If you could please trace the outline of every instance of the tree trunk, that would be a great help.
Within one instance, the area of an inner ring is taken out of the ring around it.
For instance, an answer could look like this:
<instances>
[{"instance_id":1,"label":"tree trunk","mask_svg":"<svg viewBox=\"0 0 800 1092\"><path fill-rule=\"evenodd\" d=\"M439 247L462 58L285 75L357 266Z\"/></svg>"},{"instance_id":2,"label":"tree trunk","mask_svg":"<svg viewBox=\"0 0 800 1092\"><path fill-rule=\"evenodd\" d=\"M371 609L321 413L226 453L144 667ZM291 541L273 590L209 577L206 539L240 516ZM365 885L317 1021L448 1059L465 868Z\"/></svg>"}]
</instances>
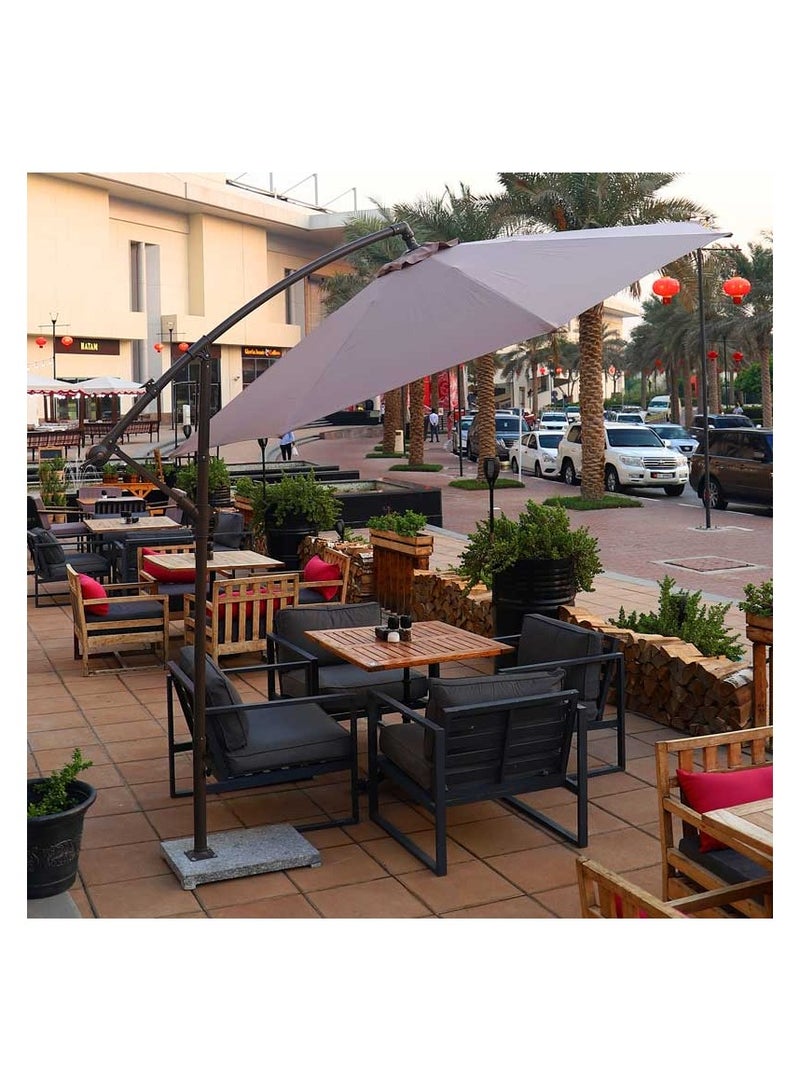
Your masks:
<instances>
[{"instance_id":1,"label":"tree trunk","mask_svg":"<svg viewBox=\"0 0 800 1092\"><path fill-rule=\"evenodd\" d=\"M769 348L765 347L759 350L762 397L762 423L764 428L773 428L773 412L772 385L769 367Z\"/></svg>"},{"instance_id":2,"label":"tree trunk","mask_svg":"<svg viewBox=\"0 0 800 1092\"><path fill-rule=\"evenodd\" d=\"M384 394L384 425L383 448L384 455L394 453L395 431L403 429L403 424L400 389L395 389Z\"/></svg>"},{"instance_id":3,"label":"tree trunk","mask_svg":"<svg viewBox=\"0 0 800 1092\"><path fill-rule=\"evenodd\" d=\"M668 365L668 375L670 394L670 413L669 420L679 423L681 419L680 414L680 399L679 394L677 365L674 363Z\"/></svg>"},{"instance_id":4,"label":"tree trunk","mask_svg":"<svg viewBox=\"0 0 800 1092\"><path fill-rule=\"evenodd\" d=\"M435 373L429 377L430 397L430 409L439 412L439 373Z\"/></svg>"},{"instance_id":5,"label":"tree trunk","mask_svg":"<svg viewBox=\"0 0 800 1092\"><path fill-rule=\"evenodd\" d=\"M582 425L582 454L581 495L584 499L593 501L600 500L604 493L605 435L603 412L602 332L603 306L602 302L579 314L579 340L581 355L580 414Z\"/></svg>"},{"instance_id":6,"label":"tree trunk","mask_svg":"<svg viewBox=\"0 0 800 1092\"><path fill-rule=\"evenodd\" d=\"M692 425L693 415L693 400L691 382L692 373L688 359L683 358L680 363L681 364L684 394L684 419L683 424L687 429Z\"/></svg>"},{"instance_id":7,"label":"tree trunk","mask_svg":"<svg viewBox=\"0 0 800 1092\"><path fill-rule=\"evenodd\" d=\"M709 412L710 413L720 413L720 379L717 359L711 359L707 361L708 369Z\"/></svg>"},{"instance_id":8,"label":"tree trunk","mask_svg":"<svg viewBox=\"0 0 800 1092\"><path fill-rule=\"evenodd\" d=\"M410 424L409 447L409 465L420 465L425 461L424 452L424 379L420 379L413 382L410 386Z\"/></svg>"},{"instance_id":9,"label":"tree trunk","mask_svg":"<svg viewBox=\"0 0 800 1092\"><path fill-rule=\"evenodd\" d=\"M477 410L479 417L478 439L479 443L477 474L477 480L485 481L483 464L486 457L495 457L497 447L496 443L495 402L495 359L492 353L481 357L477 361Z\"/></svg>"}]
</instances>

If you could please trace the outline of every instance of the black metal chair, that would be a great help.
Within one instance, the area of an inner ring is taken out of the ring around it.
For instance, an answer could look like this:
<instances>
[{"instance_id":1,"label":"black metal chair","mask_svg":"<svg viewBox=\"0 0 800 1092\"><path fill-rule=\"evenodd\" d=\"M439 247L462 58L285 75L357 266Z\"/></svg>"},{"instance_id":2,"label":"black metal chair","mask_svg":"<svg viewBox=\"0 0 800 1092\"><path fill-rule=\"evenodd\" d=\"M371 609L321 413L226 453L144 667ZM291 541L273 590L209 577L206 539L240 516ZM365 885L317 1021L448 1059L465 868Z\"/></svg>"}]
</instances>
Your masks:
<instances>
[{"instance_id":1,"label":"black metal chair","mask_svg":"<svg viewBox=\"0 0 800 1092\"><path fill-rule=\"evenodd\" d=\"M131 514L139 513L143 514L147 512L147 505L144 498L118 496L120 497L111 497L99 498L95 501L93 513L94 516L105 516Z\"/></svg>"},{"instance_id":2,"label":"black metal chair","mask_svg":"<svg viewBox=\"0 0 800 1092\"><path fill-rule=\"evenodd\" d=\"M268 677L269 699L315 695L338 695L338 707L345 712L353 704L359 716L366 716L368 690L378 689L399 700L407 697L409 704L417 704L425 698L428 688L428 676L412 669L406 678L403 669L379 671L369 671L347 662L324 649L305 633L310 630L322 630L377 625L381 623L380 603L368 601L355 604L314 604L282 609L275 615L274 632L267 634L266 645L267 663L276 669ZM431 674L435 673L439 665L432 665ZM276 680L280 685L280 694L276 687ZM330 708L337 708L336 700Z\"/></svg>"},{"instance_id":3,"label":"black metal chair","mask_svg":"<svg viewBox=\"0 0 800 1092\"><path fill-rule=\"evenodd\" d=\"M217 513L212 536L214 548L236 550L244 548L246 536L244 525L244 515L240 512L229 512L221 511Z\"/></svg>"},{"instance_id":4,"label":"black metal chair","mask_svg":"<svg viewBox=\"0 0 800 1092\"><path fill-rule=\"evenodd\" d=\"M40 588L44 585L54 583L68 583L67 563L77 572L93 576L101 582L109 576L110 563L107 558L91 551L79 552L66 552L53 534L40 528L34 528L27 531L27 543L33 565L34 589L33 597L35 606L40 608ZM48 592L51 602L45 605L51 606L66 605L61 601L56 601L53 596L59 593Z\"/></svg>"},{"instance_id":5,"label":"black metal chair","mask_svg":"<svg viewBox=\"0 0 800 1092\"><path fill-rule=\"evenodd\" d=\"M359 821L357 719L351 712L349 730L327 713L325 699L308 698L275 702L244 703L222 670L206 655L206 773L216 779L206 785L209 794L311 779L335 771L346 770L350 772L351 815L295 826L298 831L353 824ZM181 648L177 661L168 662L167 695L169 780L171 797L191 796L192 790L177 790L175 755L192 749L193 740L176 742L173 695L177 694L190 734L194 731L195 689L194 682L194 647ZM254 669L264 671L263 665Z\"/></svg>"},{"instance_id":6,"label":"black metal chair","mask_svg":"<svg viewBox=\"0 0 800 1092\"><path fill-rule=\"evenodd\" d=\"M538 669L562 668L566 671L565 688L576 689L587 712L587 731L612 730L616 736L616 762L590 768L589 777L615 772L624 772L626 761L625 718L625 681L624 658L619 641L610 635L538 614L529 614L524 617L521 634L497 638L508 643L517 644L516 667L498 666L498 674L507 675ZM613 686L615 703L614 712L608 715L606 707Z\"/></svg>"},{"instance_id":7,"label":"black metal chair","mask_svg":"<svg viewBox=\"0 0 800 1092\"><path fill-rule=\"evenodd\" d=\"M370 694L368 718L369 818L441 877L447 873L446 807L494 798L582 848L588 841L588 801L585 709L578 703L577 690L561 690L565 672L560 670L508 677L492 676L432 680L425 717L378 691ZM435 859L431 857L379 811L379 781L394 784L414 801L433 813L435 826ZM564 787L576 795L576 828L573 832L519 798L520 794ZM577 777L569 780L567 770L574 735L577 739ZM387 712L401 713L405 723L389 724L379 718Z\"/></svg>"},{"instance_id":8,"label":"black metal chair","mask_svg":"<svg viewBox=\"0 0 800 1092\"><path fill-rule=\"evenodd\" d=\"M70 518L75 513L66 508L47 508L43 503L40 497L27 494L27 529L38 528L49 531L61 542L70 542L76 544L80 550L84 547L87 534L87 529L83 521ZM51 517L59 516L64 522L59 522Z\"/></svg>"}]
</instances>

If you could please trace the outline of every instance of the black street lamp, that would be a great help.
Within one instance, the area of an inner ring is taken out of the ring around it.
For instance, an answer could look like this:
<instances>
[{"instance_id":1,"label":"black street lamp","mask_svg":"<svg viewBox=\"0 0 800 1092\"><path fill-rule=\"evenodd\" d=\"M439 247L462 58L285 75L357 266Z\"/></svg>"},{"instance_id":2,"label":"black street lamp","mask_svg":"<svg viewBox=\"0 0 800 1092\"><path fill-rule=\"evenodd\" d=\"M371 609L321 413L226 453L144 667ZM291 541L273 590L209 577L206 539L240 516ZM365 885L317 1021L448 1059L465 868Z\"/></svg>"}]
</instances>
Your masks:
<instances>
[{"instance_id":1,"label":"black street lamp","mask_svg":"<svg viewBox=\"0 0 800 1092\"><path fill-rule=\"evenodd\" d=\"M489 530L491 535L494 530L494 490L495 484L499 476L501 467L500 460L496 457L485 457L483 463L484 474L488 484L489 490Z\"/></svg>"},{"instance_id":2,"label":"black street lamp","mask_svg":"<svg viewBox=\"0 0 800 1092\"><path fill-rule=\"evenodd\" d=\"M265 499L266 489L265 453L268 440L267 436L264 438L258 438L258 443L261 450L262 472L262 494Z\"/></svg>"}]
</instances>

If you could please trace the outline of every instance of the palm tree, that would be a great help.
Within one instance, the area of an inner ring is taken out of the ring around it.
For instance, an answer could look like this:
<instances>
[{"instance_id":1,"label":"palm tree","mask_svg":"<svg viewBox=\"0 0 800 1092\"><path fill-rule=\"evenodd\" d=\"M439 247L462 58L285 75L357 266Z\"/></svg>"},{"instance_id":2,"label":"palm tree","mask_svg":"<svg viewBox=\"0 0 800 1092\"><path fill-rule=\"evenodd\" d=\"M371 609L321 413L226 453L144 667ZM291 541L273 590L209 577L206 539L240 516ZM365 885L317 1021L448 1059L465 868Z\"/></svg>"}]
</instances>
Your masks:
<instances>
[{"instance_id":1,"label":"palm tree","mask_svg":"<svg viewBox=\"0 0 800 1092\"><path fill-rule=\"evenodd\" d=\"M505 172L497 176L506 193L497 200L499 209L517 229L562 231L672 221L709 216L693 202L677 198L659 198L656 193L679 176L674 173L519 173ZM598 501L604 493L604 455L602 341L603 300L578 315L581 368L580 403L583 448L582 497ZM630 287L632 294L638 297L640 289L638 282Z\"/></svg>"},{"instance_id":2,"label":"palm tree","mask_svg":"<svg viewBox=\"0 0 800 1092\"><path fill-rule=\"evenodd\" d=\"M748 279L752 288L740 306L728 301L723 307L723 314L719 326L730 338L735 338L744 346L749 347L760 362L763 426L771 429L773 420L772 380L770 373L770 362L772 353L773 305L773 253L771 245L749 243L749 256L737 248L732 256L733 274ZM771 243L771 235L765 234L765 243Z\"/></svg>"},{"instance_id":3,"label":"palm tree","mask_svg":"<svg viewBox=\"0 0 800 1092\"><path fill-rule=\"evenodd\" d=\"M441 197L427 197L412 204L398 204L393 207L396 217L409 223L419 242L457 239L463 242L489 239L509 231L493 200L473 195L469 188L461 182L459 194L447 187ZM478 441L479 447L477 471L477 480L486 480L483 468L484 459L496 454L495 406L495 357L492 352L481 357L475 362L479 432Z\"/></svg>"}]
</instances>

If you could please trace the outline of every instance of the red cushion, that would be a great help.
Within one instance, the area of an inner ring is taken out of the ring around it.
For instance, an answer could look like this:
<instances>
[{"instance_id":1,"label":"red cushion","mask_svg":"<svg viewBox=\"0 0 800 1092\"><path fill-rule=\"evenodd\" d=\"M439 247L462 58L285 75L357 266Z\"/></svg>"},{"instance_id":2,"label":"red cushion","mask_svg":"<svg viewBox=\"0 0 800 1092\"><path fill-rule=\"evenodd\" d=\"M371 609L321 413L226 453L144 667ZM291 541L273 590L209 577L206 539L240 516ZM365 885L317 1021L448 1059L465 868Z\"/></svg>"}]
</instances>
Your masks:
<instances>
[{"instance_id":1,"label":"red cushion","mask_svg":"<svg viewBox=\"0 0 800 1092\"><path fill-rule=\"evenodd\" d=\"M317 581L329 579L336 580L341 580L342 576L341 571L338 566L324 561L321 557L314 555L308 561L303 571L303 581ZM329 601L338 595L341 587L333 586L327 587L323 586L318 589L325 599Z\"/></svg>"},{"instance_id":2,"label":"red cushion","mask_svg":"<svg viewBox=\"0 0 800 1092\"><path fill-rule=\"evenodd\" d=\"M79 574L78 577L80 585L82 598L86 605L86 612L98 615L108 615L109 607L106 591L102 584L87 574ZM101 599L106 601L91 606L91 601Z\"/></svg>"},{"instance_id":3,"label":"red cushion","mask_svg":"<svg viewBox=\"0 0 800 1092\"><path fill-rule=\"evenodd\" d=\"M157 549L142 546L143 570L160 582L169 583L195 583L195 568L175 570L164 568L156 561L149 559L147 555L153 555L160 556Z\"/></svg>"},{"instance_id":4,"label":"red cushion","mask_svg":"<svg viewBox=\"0 0 800 1092\"><path fill-rule=\"evenodd\" d=\"M689 806L700 814L717 809L769 798L773 796L773 771L771 766L728 771L696 772L677 770L677 777L684 799ZM700 852L726 847L723 843L700 831Z\"/></svg>"}]
</instances>

